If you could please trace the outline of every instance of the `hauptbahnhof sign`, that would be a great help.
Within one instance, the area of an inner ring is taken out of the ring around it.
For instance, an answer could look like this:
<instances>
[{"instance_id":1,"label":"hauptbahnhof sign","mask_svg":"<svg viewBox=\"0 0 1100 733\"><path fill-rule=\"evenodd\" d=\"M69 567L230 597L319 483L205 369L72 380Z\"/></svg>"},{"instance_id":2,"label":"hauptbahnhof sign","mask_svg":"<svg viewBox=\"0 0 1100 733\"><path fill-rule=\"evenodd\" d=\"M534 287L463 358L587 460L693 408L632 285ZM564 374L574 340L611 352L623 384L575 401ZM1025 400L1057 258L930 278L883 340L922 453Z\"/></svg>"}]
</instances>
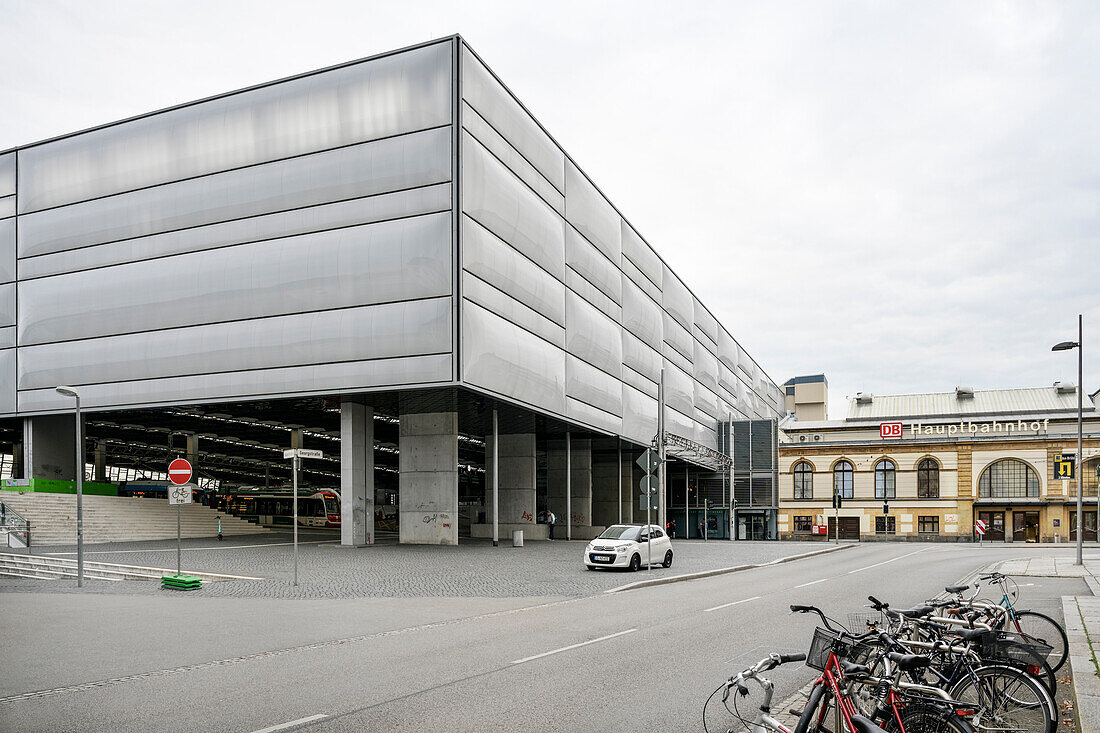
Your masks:
<instances>
[{"instance_id":1,"label":"hauptbahnhof sign","mask_svg":"<svg viewBox=\"0 0 1100 733\"><path fill-rule=\"evenodd\" d=\"M967 436L998 434L1016 434L1048 432L1050 418L1042 420L988 421L979 422L965 421L925 425L921 423L914 423L907 426L899 422L885 422L880 424L880 438L903 438L903 428L907 427L911 437L922 436Z\"/></svg>"}]
</instances>

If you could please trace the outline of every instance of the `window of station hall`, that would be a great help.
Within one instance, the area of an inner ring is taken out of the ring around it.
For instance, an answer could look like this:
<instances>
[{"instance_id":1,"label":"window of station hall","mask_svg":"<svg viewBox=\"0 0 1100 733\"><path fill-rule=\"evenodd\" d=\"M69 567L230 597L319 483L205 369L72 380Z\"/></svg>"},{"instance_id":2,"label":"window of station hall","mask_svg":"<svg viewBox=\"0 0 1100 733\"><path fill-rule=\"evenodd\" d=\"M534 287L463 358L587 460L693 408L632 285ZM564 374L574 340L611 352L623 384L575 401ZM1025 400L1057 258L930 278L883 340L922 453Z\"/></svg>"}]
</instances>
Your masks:
<instances>
[{"instance_id":1,"label":"window of station hall","mask_svg":"<svg viewBox=\"0 0 1100 733\"><path fill-rule=\"evenodd\" d=\"M940 487L939 464L933 459L929 458L925 458L918 463L917 474L917 494L918 498L939 498L940 492Z\"/></svg>"},{"instance_id":2,"label":"window of station hall","mask_svg":"<svg viewBox=\"0 0 1100 733\"><path fill-rule=\"evenodd\" d=\"M854 471L852 463L846 460L841 460L836 463L833 470L834 484L834 495L839 494L842 498L853 499L854 483Z\"/></svg>"},{"instance_id":3,"label":"window of station hall","mask_svg":"<svg viewBox=\"0 0 1100 733\"><path fill-rule=\"evenodd\" d=\"M812 516L794 516L793 519L794 532L799 533L810 533L812 528L813 518Z\"/></svg>"},{"instance_id":4,"label":"window of station hall","mask_svg":"<svg viewBox=\"0 0 1100 733\"><path fill-rule=\"evenodd\" d=\"M1028 464L1018 459L1007 458L990 464L982 473L979 480L979 498L1036 498L1040 496L1040 482L1037 472Z\"/></svg>"},{"instance_id":5,"label":"window of station hall","mask_svg":"<svg viewBox=\"0 0 1100 733\"><path fill-rule=\"evenodd\" d=\"M939 534L939 516L918 516L918 534Z\"/></svg>"},{"instance_id":6,"label":"window of station hall","mask_svg":"<svg viewBox=\"0 0 1100 733\"><path fill-rule=\"evenodd\" d=\"M895 464L886 458L878 462L875 467L875 499L890 499L895 498L895 485L896 471Z\"/></svg>"},{"instance_id":7,"label":"window of station hall","mask_svg":"<svg viewBox=\"0 0 1100 733\"><path fill-rule=\"evenodd\" d=\"M876 534L896 534L896 518L893 516L875 516L875 530Z\"/></svg>"},{"instance_id":8,"label":"window of station hall","mask_svg":"<svg viewBox=\"0 0 1100 733\"><path fill-rule=\"evenodd\" d=\"M802 461L795 465L793 473L794 477L794 499L812 499L812 486L813 470L811 466L808 462Z\"/></svg>"}]
</instances>

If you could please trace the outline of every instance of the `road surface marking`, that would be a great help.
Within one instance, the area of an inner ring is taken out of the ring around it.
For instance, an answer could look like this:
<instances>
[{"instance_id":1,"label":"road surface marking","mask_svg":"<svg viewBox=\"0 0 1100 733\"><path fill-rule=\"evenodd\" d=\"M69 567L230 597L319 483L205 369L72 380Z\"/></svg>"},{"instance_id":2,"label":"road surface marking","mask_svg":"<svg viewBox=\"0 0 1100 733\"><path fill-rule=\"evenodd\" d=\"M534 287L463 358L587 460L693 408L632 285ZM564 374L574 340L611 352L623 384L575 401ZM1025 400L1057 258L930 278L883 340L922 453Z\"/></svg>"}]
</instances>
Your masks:
<instances>
[{"instance_id":1,"label":"road surface marking","mask_svg":"<svg viewBox=\"0 0 1100 733\"><path fill-rule=\"evenodd\" d=\"M289 728L327 718L327 714L316 714L311 716L254 731L254 733L271 733Z\"/></svg>"},{"instance_id":2,"label":"road surface marking","mask_svg":"<svg viewBox=\"0 0 1100 733\"><path fill-rule=\"evenodd\" d=\"M794 587L795 589L802 588L813 585L830 580L830 578L823 578L821 579L802 584Z\"/></svg>"},{"instance_id":3,"label":"road surface marking","mask_svg":"<svg viewBox=\"0 0 1100 733\"><path fill-rule=\"evenodd\" d=\"M725 608L747 602L759 599L760 597L759 595L754 597L748 598L724 604L715 607L704 609L704 612L709 612Z\"/></svg>"},{"instance_id":4,"label":"road surface marking","mask_svg":"<svg viewBox=\"0 0 1100 733\"><path fill-rule=\"evenodd\" d=\"M928 551L929 548L923 549L900 556L881 562L860 568L848 572L848 574L852 574L877 567L917 554Z\"/></svg>"},{"instance_id":5,"label":"road surface marking","mask_svg":"<svg viewBox=\"0 0 1100 733\"><path fill-rule=\"evenodd\" d=\"M628 630L618 632L591 640L571 645L550 651L513 661L511 664L519 664L538 659L559 653L596 643L635 632L639 629L633 628Z\"/></svg>"}]
</instances>

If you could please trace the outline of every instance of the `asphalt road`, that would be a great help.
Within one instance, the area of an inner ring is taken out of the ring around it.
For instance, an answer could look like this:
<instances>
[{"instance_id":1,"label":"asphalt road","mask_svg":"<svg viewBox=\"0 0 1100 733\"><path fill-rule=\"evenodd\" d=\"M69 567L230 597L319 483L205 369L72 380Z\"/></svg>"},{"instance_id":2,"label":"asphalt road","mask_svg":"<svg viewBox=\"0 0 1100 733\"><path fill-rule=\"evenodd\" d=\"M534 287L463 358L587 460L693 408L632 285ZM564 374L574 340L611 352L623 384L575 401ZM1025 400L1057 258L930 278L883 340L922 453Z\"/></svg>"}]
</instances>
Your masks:
<instances>
[{"instance_id":1,"label":"asphalt road","mask_svg":"<svg viewBox=\"0 0 1100 733\"><path fill-rule=\"evenodd\" d=\"M828 555L713 578L581 598L375 599L306 602L257 599L209 599L184 604L154 597L5 594L4 616L37 613L48 633L6 647L0 729L27 731L109 730L113 731L406 730L702 730L700 712L707 695L725 678L771 652L805 652L815 625L812 617L789 614L790 603L811 603L839 616L858 610L869 592L897 606L917 603L991 562L1033 553L1071 552L1065 549L875 543ZM1089 593L1081 580L1035 579L1035 585L1023 587L1024 598L1048 605L1047 597ZM799 663L774 670L777 703L806 683L813 673Z\"/></svg>"}]
</instances>

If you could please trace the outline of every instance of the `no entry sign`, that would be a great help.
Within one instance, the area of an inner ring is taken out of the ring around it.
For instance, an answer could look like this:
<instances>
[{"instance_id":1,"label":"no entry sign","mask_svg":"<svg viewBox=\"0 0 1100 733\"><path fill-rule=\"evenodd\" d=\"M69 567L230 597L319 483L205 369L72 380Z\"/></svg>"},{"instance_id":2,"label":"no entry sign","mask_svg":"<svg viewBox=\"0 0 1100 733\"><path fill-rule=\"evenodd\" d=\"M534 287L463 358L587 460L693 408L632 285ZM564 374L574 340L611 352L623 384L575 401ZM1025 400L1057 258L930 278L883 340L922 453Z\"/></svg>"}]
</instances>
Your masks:
<instances>
[{"instance_id":1,"label":"no entry sign","mask_svg":"<svg viewBox=\"0 0 1100 733\"><path fill-rule=\"evenodd\" d=\"M168 472L169 478L173 483L179 485L188 483L192 477L192 468L190 463L186 460L181 458L177 458L170 463Z\"/></svg>"}]
</instances>

